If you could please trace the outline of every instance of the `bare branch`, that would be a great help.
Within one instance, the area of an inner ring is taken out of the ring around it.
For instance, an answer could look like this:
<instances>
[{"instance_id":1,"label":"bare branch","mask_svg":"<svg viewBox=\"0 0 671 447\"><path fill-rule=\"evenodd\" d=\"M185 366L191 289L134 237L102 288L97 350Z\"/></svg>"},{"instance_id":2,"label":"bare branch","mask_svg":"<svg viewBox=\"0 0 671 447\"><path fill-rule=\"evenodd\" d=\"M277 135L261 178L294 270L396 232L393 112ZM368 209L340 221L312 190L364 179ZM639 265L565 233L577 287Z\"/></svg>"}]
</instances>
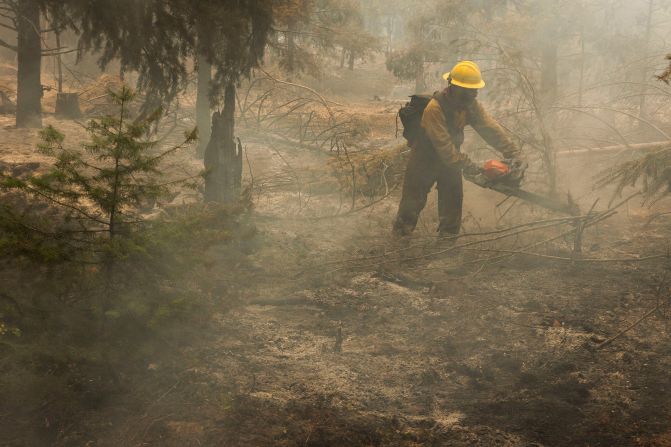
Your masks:
<instances>
[{"instance_id":1,"label":"bare branch","mask_svg":"<svg viewBox=\"0 0 671 447\"><path fill-rule=\"evenodd\" d=\"M15 52L19 51L18 50L18 47L15 45L10 44L2 39L0 39L0 46L3 47L7 48Z\"/></svg>"}]
</instances>

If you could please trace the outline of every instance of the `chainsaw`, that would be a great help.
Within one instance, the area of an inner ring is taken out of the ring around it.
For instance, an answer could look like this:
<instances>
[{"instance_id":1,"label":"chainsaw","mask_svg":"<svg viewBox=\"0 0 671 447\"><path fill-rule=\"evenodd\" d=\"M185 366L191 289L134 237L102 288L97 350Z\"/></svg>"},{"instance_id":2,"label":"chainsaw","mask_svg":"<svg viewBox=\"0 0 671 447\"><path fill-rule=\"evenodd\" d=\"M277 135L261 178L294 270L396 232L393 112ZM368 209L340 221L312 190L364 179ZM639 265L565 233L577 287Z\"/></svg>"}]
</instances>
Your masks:
<instances>
[{"instance_id":1,"label":"chainsaw","mask_svg":"<svg viewBox=\"0 0 671 447\"><path fill-rule=\"evenodd\" d=\"M527 165L526 163L512 160L487 160L482 168L477 169L477 172L464 172L464 177L469 181L481 187L494 190L508 196L516 197L528 202L550 210L574 216L581 214L578 205L571 198L570 193L566 202L553 198L526 191L520 187Z\"/></svg>"}]
</instances>

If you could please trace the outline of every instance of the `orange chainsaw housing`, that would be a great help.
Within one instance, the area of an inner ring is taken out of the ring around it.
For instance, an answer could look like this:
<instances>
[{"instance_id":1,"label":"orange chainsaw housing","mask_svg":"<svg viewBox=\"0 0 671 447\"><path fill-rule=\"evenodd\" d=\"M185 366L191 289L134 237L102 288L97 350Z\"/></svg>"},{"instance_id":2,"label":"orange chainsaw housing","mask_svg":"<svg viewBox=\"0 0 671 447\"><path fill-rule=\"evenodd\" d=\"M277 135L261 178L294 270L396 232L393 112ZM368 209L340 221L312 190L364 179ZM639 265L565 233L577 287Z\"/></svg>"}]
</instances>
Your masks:
<instances>
[{"instance_id":1,"label":"orange chainsaw housing","mask_svg":"<svg viewBox=\"0 0 671 447\"><path fill-rule=\"evenodd\" d=\"M483 172L488 179L493 180L509 174L510 173L510 169L509 165L501 161L497 160L489 160L485 162Z\"/></svg>"}]
</instances>

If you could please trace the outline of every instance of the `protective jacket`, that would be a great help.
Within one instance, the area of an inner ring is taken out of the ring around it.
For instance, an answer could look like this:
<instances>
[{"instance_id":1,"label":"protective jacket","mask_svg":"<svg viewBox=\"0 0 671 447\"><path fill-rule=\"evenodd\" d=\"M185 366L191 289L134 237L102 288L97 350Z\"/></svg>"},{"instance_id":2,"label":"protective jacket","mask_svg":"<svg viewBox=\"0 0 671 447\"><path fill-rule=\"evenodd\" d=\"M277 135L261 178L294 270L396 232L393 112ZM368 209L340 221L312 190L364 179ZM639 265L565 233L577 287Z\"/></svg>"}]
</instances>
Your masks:
<instances>
[{"instance_id":1,"label":"protective jacket","mask_svg":"<svg viewBox=\"0 0 671 447\"><path fill-rule=\"evenodd\" d=\"M487 143L497 150L506 158L513 158L519 154L519 150L504 130L485 110L476 99L468 106L456 106L450 103L442 92L441 92L428 103L422 116L421 125L425 134L425 139L419 144L430 144L433 148L441 161L447 166L452 166L464 160L465 156L460 153L460 148L464 140L464 129L466 125L470 125Z\"/></svg>"}]
</instances>

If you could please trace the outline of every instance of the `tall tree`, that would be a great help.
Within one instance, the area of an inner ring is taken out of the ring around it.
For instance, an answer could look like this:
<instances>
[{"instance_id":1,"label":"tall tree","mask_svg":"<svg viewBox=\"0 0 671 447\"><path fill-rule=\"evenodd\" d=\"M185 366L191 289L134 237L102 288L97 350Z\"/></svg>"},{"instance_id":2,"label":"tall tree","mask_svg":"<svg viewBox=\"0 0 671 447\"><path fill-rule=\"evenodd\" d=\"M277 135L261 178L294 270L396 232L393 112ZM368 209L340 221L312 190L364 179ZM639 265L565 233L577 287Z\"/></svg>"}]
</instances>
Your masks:
<instances>
[{"instance_id":1,"label":"tall tree","mask_svg":"<svg viewBox=\"0 0 671 447\"><path fill-rule=\"evenodd\" d=\"M20 128L38 128L42 127L41 104L42 92L41 73L43 56L60 56L62 49L60 43L60 26L56 23L49 23L56 35L56 48L49 48L45 45L44 34L50 30L42 28L42 23L55 14L59 17L58 23L62 23L63 19L61 12L64 4L64 0L0 0L0 28L12 31L16 37L16 42L0 39L0 46L15 52L17 56L17 93L16 126ZM62 79L59 75L59 92L62 92Z\"/></svg>"},{"instance_id":2,"label":"tall tree","mask_svg":"<svg viewBox=\"0 0 671 447\"><path fill-rule=\"evenodd\" d=\"M199 133L199 137L198 146L196 151L198 158L203 158L205 150L211 135L211 120L210 122L211 105L210 90L212 78L212 66L202 54L197 58L197 87L196 110L196 122Z\"/></svg>"},{"instance_id":3,"label":"tall tree","mask_svg":"<svg viewBox=\"0 0 671 447\"><path fill-rule=\"evenodd\" d=\"M352 67L355 60L362 58L377 48L377 39L364 28L362 0L275 0L274 5L275 31L276 39L271 47L280 66L290 75L305 73L320 76L322 63L325 58L345 57ZM337 49L341 50L338 56Z\"/></svg>"},{"instance_id":4,"label":"tall tree","mask_svg":"<svg viewBox=\"0 0 671 447\"><path fill-rule=\"evenodd\" d=\"M35 0L16 0L17 53L17 61L18 65L17 78L17 100L16 127L41 127L42 123L41 114L41 98L42 94L41 79L41 58L42 54L40 20L40 4Z\"/></svg>"},{"instance_id":5,"label":"tall tree","mask_svg":"<svg viewBox=\"0 0 671 447\"><path fill-rule=\"evenodd\" d=\"M365 18L361 0L341 0L343 11L338 29L334 36L334 44L341 49L341 68L343 67L346 57L348 64L348 68L353 71L356 60L364 59L380 49L378 38L366 29Z\"/></svg>"},{"instance_id":6,"label":"tall tree","mask_svg":"<svg viewBox=\"0 0 671 447\"><path fill-rule=\"evenodd\" d=\"M38 0L1 0L0 5L0 27L16 32L16 44L1 40L0 45L17 53L17 95L16 126L20 128L32 127L37 128L42 126L41 113L41 98L42 94L41 77L41 60L42 52L40 18L40 12L42 3Z\"/></svg>"},{"instance_id":7,"label":"tall tree","mask_svg":"<svg viewBox=\"0 0 671 447\"><path fill-rule=\"evenodd\" d=\"M387 68L398 78L404 80L415 80L415 93L423 93L426 88L425 75L426 65L430 63L439 63L443 65L456 61L455 56L458 52L458 48L452 44L459 39L463 27L461 23L472 10L472 6L468 0L464 1L449 0L445 1L434 0L418 5L405 23L405 40L402 47L388 54L387 59Z\"/></svg>"}]
</instances>

